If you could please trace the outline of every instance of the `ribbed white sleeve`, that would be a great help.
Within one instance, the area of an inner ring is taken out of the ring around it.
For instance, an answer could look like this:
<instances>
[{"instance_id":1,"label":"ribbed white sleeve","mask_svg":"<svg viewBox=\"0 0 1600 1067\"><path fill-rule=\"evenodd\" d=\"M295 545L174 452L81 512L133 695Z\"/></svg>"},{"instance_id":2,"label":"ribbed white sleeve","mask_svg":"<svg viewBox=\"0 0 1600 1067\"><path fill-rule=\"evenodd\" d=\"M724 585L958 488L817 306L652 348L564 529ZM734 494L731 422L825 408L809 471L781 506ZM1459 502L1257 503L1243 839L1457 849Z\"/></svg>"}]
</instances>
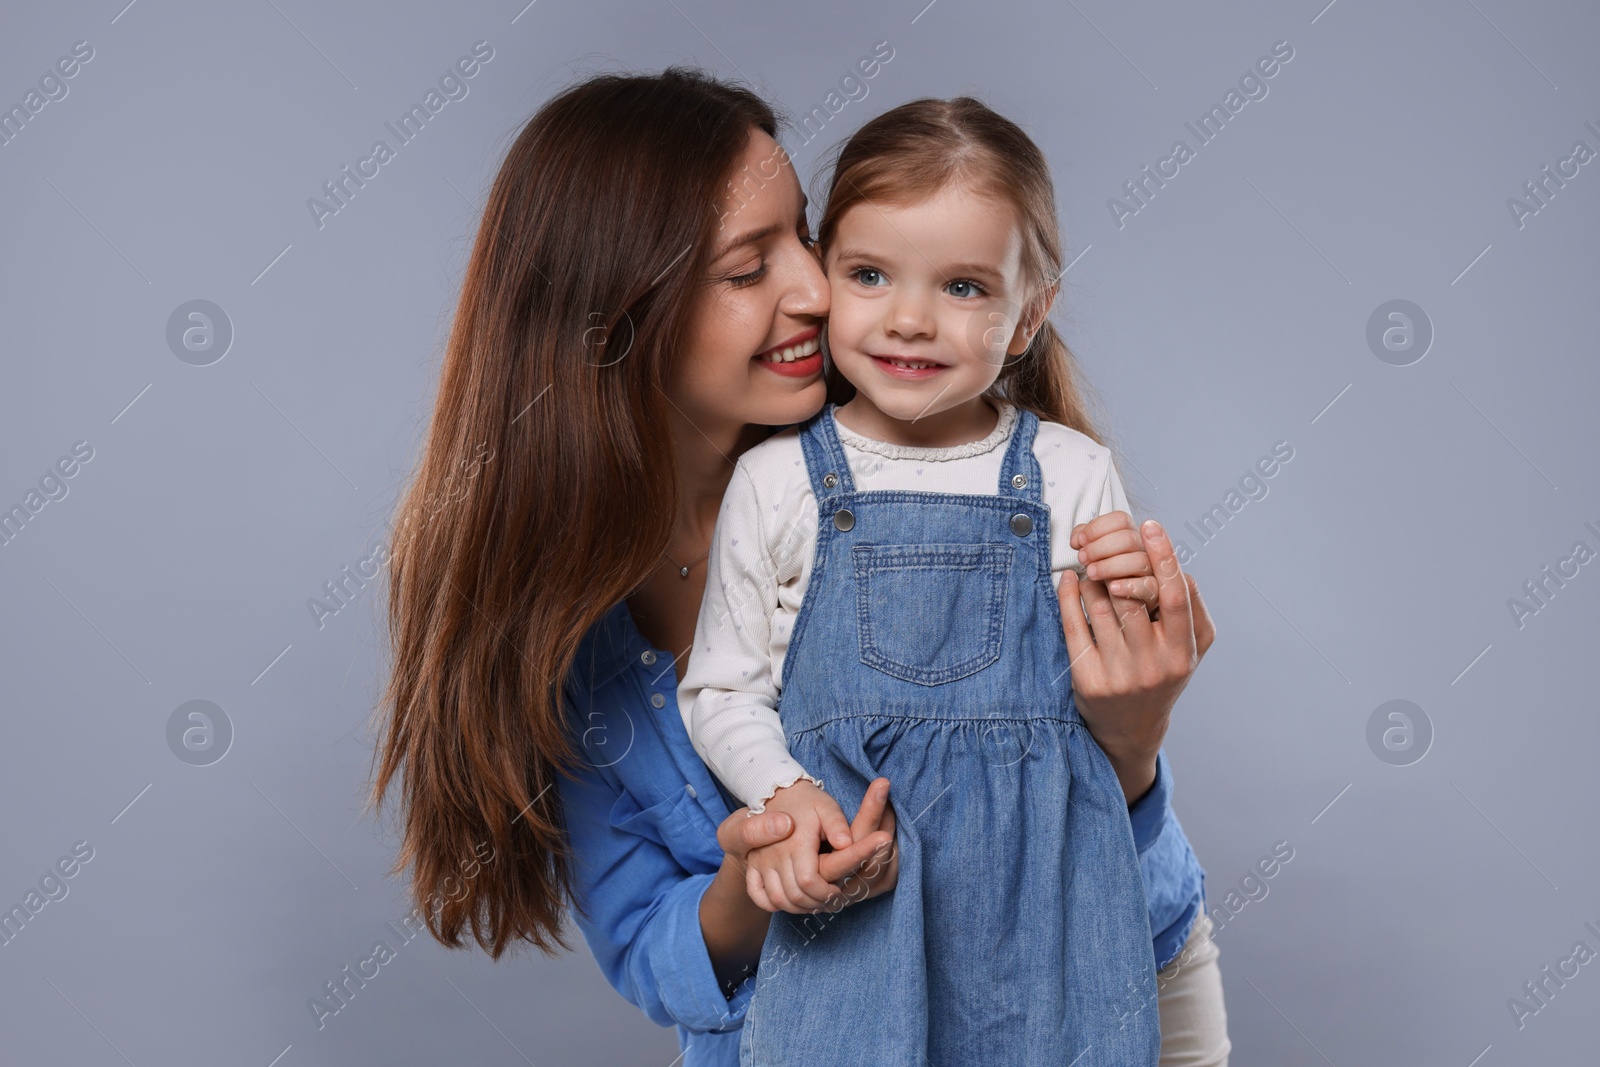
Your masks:
<instances>
[{"instance_id":1,"label":"ribbed white sleeve","mask_svg":"<svg viewBox=\"0 0 1600 1067\"><path fill-rule=\"evenodd\" d=\"M756 814L779 788L803 777L817 783L790 755L776 707L779 690L772 669L770 642L779 581L753 474L741 456L722 501L708 559L707 580L688 668L678 690L679 710L696 751L727 788Z\"/></svg>"}]
</instances>

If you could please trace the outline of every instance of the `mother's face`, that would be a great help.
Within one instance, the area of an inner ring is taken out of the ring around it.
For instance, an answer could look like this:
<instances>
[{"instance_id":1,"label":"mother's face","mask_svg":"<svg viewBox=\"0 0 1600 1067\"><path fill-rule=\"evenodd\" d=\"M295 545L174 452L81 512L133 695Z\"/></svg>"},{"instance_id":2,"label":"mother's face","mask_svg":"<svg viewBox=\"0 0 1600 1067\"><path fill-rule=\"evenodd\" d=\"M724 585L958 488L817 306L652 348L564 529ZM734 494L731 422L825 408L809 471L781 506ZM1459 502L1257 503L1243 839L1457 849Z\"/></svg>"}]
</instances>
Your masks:
<instances>
[{"instance_id":1,"label":"mother's face","mask_svg":"<svg viewBox=\"0 0 1600 1067\"><path fill-rule=\"evenodd\" d=\"M696 299L671 398L689 420L703 427L751 423L775 426L803 421L821 408L826 395L818 337L829 307L829 288L811 242L805 214L805 198L788 156L771 136L753 127L748 146L734 166L719 204L712 264Z\"/></svg>"}]
</instances>

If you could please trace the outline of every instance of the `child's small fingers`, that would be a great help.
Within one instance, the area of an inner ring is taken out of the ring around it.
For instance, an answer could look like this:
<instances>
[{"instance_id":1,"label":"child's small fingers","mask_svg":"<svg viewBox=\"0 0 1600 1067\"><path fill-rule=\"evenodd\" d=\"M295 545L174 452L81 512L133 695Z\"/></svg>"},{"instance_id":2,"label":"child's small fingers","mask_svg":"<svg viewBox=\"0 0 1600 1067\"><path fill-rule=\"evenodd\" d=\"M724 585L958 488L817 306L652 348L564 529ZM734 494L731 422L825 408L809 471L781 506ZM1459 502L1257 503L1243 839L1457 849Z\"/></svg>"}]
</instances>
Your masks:
<instances>
[{"instance_id":1,"label":"child's small fingers","mask_svg":"<svg viewBox=\"0 0 1600 1067\"><path fill-rule=\"evenodd\" d=\"M748 895L757 906L768 912L774 912L778 910L771 900L769 895L766 891L761 874L755 867L747 867L745 871Z\"/></svg>"},{"instance_id":2,"label":"child's small fingers","mask_svg":"<svg viewBox=\"0 0 1600 1067\"><path fill-rule=\"evenodd\" d=\"M805 895L808 903L815 902L820 906L841 893L842 889L831 880L825 878L820 874L817 861L820 857L814 856L809 858L802 856L797 861L794 867L797 885L801 893Z\"/></svg>"},{"instance_id":3,"label":"child's small fingers","mask_svg":"<svg viewBox=\"0 0 1600 1067\"><path fill-rule=\"evenodd\" d=\"M1134 529L1134 524L1128 512L1118 510L1106 513L1074 528L1078 540L1072 547L1081 548L1105 537Z\"/></svg>"},{"instance_id":4,"label":"child's small fingers","mask_svg":"<svg viewBox=\"0 0 1600 1067\"><path fill-rule=\"evenodd\" d=\"M1113 596L1144 601L1148 609L1159 603L1159 584L1153 576L1144 577L1115 579L1107 583L1108 590Z\"/></svg>"},{"instance_id":5,"label":"child's small fingers","mask_svg":"<svg viewBox=\"0 0 1600 1067\"><path fill-rule=\"evenodd\" d=\"M761 872L764 887L767 895L774 907L773 911L790 911L788 900L783 887L781 876L777 870L769 868Z\"/></svg>"},{"instance_id":6,"label":"child's small fingers","mask_svg":"<svg viewBox=\"0 0 1600 1067\"><path fill-rule=\"evenodd\" d=\"M780 867L781 877L788 905L785 910L798 914L809 913L821 906L821 901L815 899L801 887L793 859L786 859Z\"/></svg>"},{"instance_id":7,"label":"child's small fingers","mask_svg":"<svg viewBox=\"0 0 1600 1067\"><path fill-rule=\"evenodd\" d=\"M1154 574L1148 555L1141 548L1093 559L1084 564L1086 576L1092 580L1104 581L1115 578L1145 576Z\"/></svg>"}]
</instances>

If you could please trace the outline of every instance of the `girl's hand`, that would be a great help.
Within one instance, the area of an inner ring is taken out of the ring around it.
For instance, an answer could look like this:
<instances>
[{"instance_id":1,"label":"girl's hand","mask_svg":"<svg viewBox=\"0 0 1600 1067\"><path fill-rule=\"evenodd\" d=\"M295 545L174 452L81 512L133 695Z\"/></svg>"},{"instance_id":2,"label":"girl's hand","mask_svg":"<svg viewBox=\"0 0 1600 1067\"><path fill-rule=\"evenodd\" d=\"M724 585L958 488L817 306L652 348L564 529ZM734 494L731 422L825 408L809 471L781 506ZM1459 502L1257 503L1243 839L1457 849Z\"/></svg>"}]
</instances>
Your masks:
<instances>
[{"instance_id":1,"label":"girl's hand","mask_svg":"<svg viewBox=\"0 0 1600 1067\"><path fill-rule=\"evenodd\" d=\"M1141 601L1111 596L1102 581L1081 581L1069 568L1058 590L1078 709L1092 735L1112 762L1129 803L1143 795L1154 780L1156 756L1166 733L1172 707L1215 637L1215 628L1192 577L1182 573L1171 544L1159 522L1145 521L1142 532L1158 587L1159 619L1151 620Z\"/></svg>"},{"instance_id":2,"label":"girl's hand","mask_svg":"<svg viewBox=\"0 0 1600 1067\"><path fill-rule=\"evenodd\" d=\"M751 900L766 910L783 910L797 915L824 909L834 898L843 896L841 887L823 879L818 871L821 844L825 838L837 849L846 849L852 842L850 826L836 800L815 784L802 778L790 785L779 787L766 805L767 811L780 811L790 816L796 829L782 841L751 850L747 857L746 883Z\"/></svg>"},{"instance_id":3,"label":"girl's hand","mask_svg":"<svg viewBox=\"0 0 1600 1067\"><path fill-rule=\"evenodd\" d=\"M1087 523L1079 524L1072 529L1069 541L1071 547L1079 550L1079 559L1085 566L1086 578L1104 583L1111 596L1141 600L1152 618L1157 614L1159 602L1159 590L1150 558L1143 545L1129 512L1117 510L1099 516Z\"/></svg>"}]
</instances>

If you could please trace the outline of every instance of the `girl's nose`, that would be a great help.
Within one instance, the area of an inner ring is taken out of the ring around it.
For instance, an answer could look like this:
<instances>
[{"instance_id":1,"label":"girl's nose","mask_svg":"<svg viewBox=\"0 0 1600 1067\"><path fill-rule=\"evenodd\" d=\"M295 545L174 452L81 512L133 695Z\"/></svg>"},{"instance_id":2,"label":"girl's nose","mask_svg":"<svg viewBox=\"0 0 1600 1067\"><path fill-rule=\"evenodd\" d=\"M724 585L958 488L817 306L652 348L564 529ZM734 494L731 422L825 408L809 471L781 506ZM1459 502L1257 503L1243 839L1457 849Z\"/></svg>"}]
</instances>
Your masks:
<instances>
[{"instance_id":1,"label":"girl's nose","mask_svg":"<svg viewBox=\"0 0 1600 1067\"><path fill-rule=\"evenodd\" d=\"M916 294L902 292L897 294L889 310L885 325L886 332L892 335L903 337L928 336L933 333L933 318L924 300Z\"/></svg>"}]
</instances>

